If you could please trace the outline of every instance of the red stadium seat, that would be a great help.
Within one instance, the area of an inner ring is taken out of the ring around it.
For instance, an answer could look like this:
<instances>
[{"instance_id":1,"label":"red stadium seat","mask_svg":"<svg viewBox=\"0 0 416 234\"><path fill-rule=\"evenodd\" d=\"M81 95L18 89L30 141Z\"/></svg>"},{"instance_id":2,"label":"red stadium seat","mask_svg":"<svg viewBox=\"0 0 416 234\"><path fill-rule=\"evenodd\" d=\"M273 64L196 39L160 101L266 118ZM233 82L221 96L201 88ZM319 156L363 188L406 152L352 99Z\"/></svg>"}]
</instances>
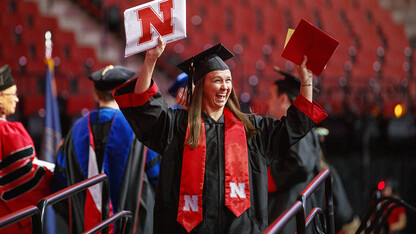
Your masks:
<instances>
[{"instance_id":1,"label":"red stadium seat","mask_svg":"<svg viewBox=\"0 0 416 234\"><path fill-rule=\"evenodd\" d=\"M342 1L336 0L329 0L330 4L331 4L332 8L337 9L355 9L359 6L355 3L359 1L349 0Z\"/></svg>"},{"instance_id":2,"label":"red stadium seat","mask_svg":"<svg viewBox=\"0 0 416 234\"><path fill-rule=\"evenodd\" d=\"M36 18L34 22L35 23L35 27L40 30L44 33L47 31L56 32L58 29L59 28L57 20L55 17L51 17L44 16L37 18Z\"/></svg>"},{"instance_id":3,"label":"red stadium seat","mask_svg":"<svg viewBox=\"0 0 416 234\"><path fill-rule=\"evenodd\" d=\"M53 52L55 52L61 59L65 59L67 60L71 58L71 48L76 45L76 41L74 33L72 32L61 30L59 30L52 33L52 41L54 45L53 48L54 48Z\"/></svg>"},{"instance_id":4,"label":"red stadium seat","mask_svg":"<svg viewBox=\"0 0 416 234\"><path fill-rule=\"evenodd\" d=\"M42 75L46 74L46 65L43 59L39 60L28 60L26 67L26 73L31 74L37 74Z\"/></svg>"},{"instance_id":5,"label":"red stadium seat","mask_svg":"<svg viewBox=\"0 0 416 234\"><path fill-rule=\"evenodd\" d=\"M28 51L24 45L15 45L11 44L11 45L4 46L2 49L3 56L6 58L13 59L17 59L17 60L22 56L28 58Z\"/></svg>"},{"instance_id":6,"label":"red stadium seat","mask_svg":"<svg viewBox=\"0 0 416 234\"><path fill-rule=\"evenodd\" d=\"M56 71L58 73L61 75L67 75L71 77L75 76L84 75L83 63L82 65L81 61L73 60L72 60L61 60L59 65L57 66Z\"/></svg>"},{"instance_id":7,"label":"red stadium seat","mask_svg":"<svg viewBox=\"0 0 416 234\"><path fill-rule=\"evenodd\" d=\"M45 32L42 32L44 31L38 29L24 28L21 35L22 41L22 43L26 44L35 43L42 45L44 45L45 41Z\"/></svg>"},{"instance_id":8,"label":"red stadium seat","mask_svg":"<svg viewBox=\"0 0 416 234\"><path fill-rule=\"evenodd\" d=\"M57 93L60 94L65 93L69 94L69 82L68 78L61 76L59 76L55 75L55 82L57 90Z\"/></svg>"},{"instance_id":9,"label":"red stadium seat","mask_svg":"<svg viewBox=\"0 0 416 234\"><path fill-rule=\"evenodd\" d=\"M324 5L325 7L325 0L304 0L303 2L307 8L311 10L314 9L319 8L323 8Z\"/></svg>"},{"instance_id":10,"label":"red stadium seat","mask_svg":"<svg viewBox=\"0 0 416 234\"><path fill-rule=\"evenodd\" d=\"M383 77L390 79L393 77L394 77L398 79L397 81L400 81L408 76L402 65L398 64L396 65L389 65L383 66L382 71Z\"/></svg>"},{"instance_id":11,"label":"red stadium seat","mask_svg":"<svg viewBox=\"0 0 416 234\"><path fill-rule=\"evenodd\" d=\"M23 107L23 112L25 116L29 116L33 114L38 112L41 108L45 108L45 97L43 94L40 94L31 96L24 95L27 97L22 100L24 100L23 103L24 109Z\"/></svg>"},{"instance_id":12,"label":"red stadium seat","mask_svg":"<svg viewBox=\"0 0 416 234\"><path fill-rule=\"evenodd\" d=\"M304 19L313 24L316 25L316 23L312 14L312 11L306 8L298 8L296 9L291 9L291 13L292 17L293 28L295 28L301 20L302 19Z\"/></svg>"},{"instance_id":13,"label":"red stadium seat","mask_svg":"<svg viewBox=\"0 0 416 234\"><path fill-rule=\"evenodd\" d=\"M85 62L85 60L90 59L96 60L95 50L91 47L83 47L75 46L71 48L71 59L80 61Z\"/></svg>"},{"instance_id":14,"label":"red stadium seat","mask_svg":"<svg viewBox=\"0 0 416 234\"><path fill-rule=\"evenodd\" d=\"M94 98L93 100L92 96L77 96L71 95L67 100L67 106L66 111L69 116L73 116L82 112L83 109L91 110L95 108L96 108Z\"/></svg>"}]
</instances>

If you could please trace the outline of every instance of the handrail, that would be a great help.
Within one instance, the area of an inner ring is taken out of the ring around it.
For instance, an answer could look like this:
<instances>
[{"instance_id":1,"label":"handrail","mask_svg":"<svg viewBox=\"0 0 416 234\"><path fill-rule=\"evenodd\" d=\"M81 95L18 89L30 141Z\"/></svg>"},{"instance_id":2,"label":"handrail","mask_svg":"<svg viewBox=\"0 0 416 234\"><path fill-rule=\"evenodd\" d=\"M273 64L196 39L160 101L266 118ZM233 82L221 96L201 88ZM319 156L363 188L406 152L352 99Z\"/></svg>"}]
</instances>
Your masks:
<instances>
[{"instance_id":1,"label":"handrail","mask_svg":"<svg viewBox=\"0 0 416 234\"><path fill-rule=\"evenodd\" d=\"M117 213L107 219L102 221L88 231L84 231L83 234L91 234L96 233L107 227L112 223L117 222L115 221L121 220L121 225L118 226L118 232L116 233L124 233L128 221L132 216L132 212L124 210Z\"/></svg>"},{"instance_id":2,"label":"handrail","mask_svg":"<svg viewBox=\"0 0 416 234\"><path fill-rule=\"evenodd\" d=\"M378 209L374 216L373 220L374 220L368 228L369 231L373 230L377 225L380 219L381 218L382 218L385 212L392 203L395 203L391 201L386 201L381 205L380 209Z\"/></svg>"},{"instance_id":3,"label":"handrail","mask_svg":"<svg viewBox=\"0 0 416 234\"><path fill-rule=\"evenodd\" d=\"M329 175L330 173L328 169L324 169L309 183L301 193L300 195L302 195L306 198L309 198L310 196L321 184Z\"/></svg>"},{"instance_id":4,"label":"handrail","mask_svg":"<svg viewBox=\"0 0 416 234\"><path fill-rule=\"evenodd\" d=\"M386 209L387 211L385 215L380 217L381 221L380 220L379 225L375 225L373 229L374 229L374 233L380 233L380 232L383 227L387 230L385 231L389 231L390 228L388 222L388 218L391 214L393 210L401 206L400 204L395 203L395 204L391 206Z\"/></svg>"},{"instance_id":5,"label":"handrail","mask_svg":"<svg viewBox=\"0 0 416 234\"><path fill-rule=\"evenodd\" d=\"M306 212L306 201L315 190L325 181L325 216L328 223L324 223L323 226L326 232L327 233L335 234L334 211L333 195L332 188L332 183L330 175L330 171L328 169L324 169L313 179L301 193L298 197L298 200L302 202L304 208L304 212Z\"/></svg>"},{"instance_id":6,"label":"handrail","mask_svg":"<svg viewBox=\"0 0 416 234\"><path fill-rule=\"evenodd\" d=\"M300 214L304 217L303 207L302 202L298 201L296 201L291 207L287 209L262 233L267 234L276 233L282 228L296 215L296 216Z\"/></svg>"},{"instance_id":7,"label":"handrail","mask_svg":"<svg viewBox=\"0 0 416 234\"><path fill-rule=\"evenodd\" d=\"M335 234L334 213L333 200L332 187L332 183L329 170L328 169L324 169L314 178L302 192L298 197L296 202L289 208L284 211L266 230L264 233L275 233L279 231L296 215L297 233L301 234L305 233L305 229L316 216L317 215L313 213L319 213L319 210L312 210L308 217L306 226L305 221L306 212L305 207L306 201L315 190L325 181L325 216L328 223L328 228L325 222L323 224L326 233ZM301 220L300 217L304 217Z\"/></svg>"},{"instance_id":8,"label":"handrail","mask_svg":"<svg viewBox=\"0 0 416 234\"><path fill-rule=\"evenodd\" d=\"M48 196L39 201L38 205L37 205L40 211L41 229L41 233L44 233L44 228L46 209L47 207L56 203L60 201L77 193L87 189L87 188L99 183L103 182L102 193L102 220L108 219L109 213L109 188L108 179L105 174L100 174L82 181L72 185L59 191ZM104 231L104 234L108 232L107 227Z\"/></svg>"},{"instance_id":9,"label":"handrail","mask_svg":"<svg viewBox=\"0 0 416 234\"><path fill-rule=\"evenodd\" d=\"M313 208L306 219L305 224L306 229L311 224L315 217L315 216L320 215L324 215L324 213L322 209L318 207L314 207L316 208ZM325 219L322 220L325 222ZM325 224L324 225L325 227Z\"/></svg>"},{"instance_id":10,"label":"handrail","mask_svg":"<svg viewBox=\"0 0 416 234\"><path fill-rule=\"evenodd\" d=\"M360 233L365 230L369 231L375 228L375 224L370 224L372 225L368 226L368 222L373 215L374 215L374 222L378 222L378 220L384 212L387 208L388 210L389 205L394 203L396 207L401 206L405 208L406 208L406 210L416 214L416 208L404 201L393 197L387 196L389 197L381 197L377 198L375 202L369 208L367 213L363 219L362 218L361 224L357 230L356 233ZM377 206L384 201L384 204L379 208L381 209L377 209ZM391 212L391 208L387 214L389 216ZM375 216L374 214L375 211Z\"/></svg>"},{"instance_id":11,"label":"handrail","mask_svg":"<svg viewBox=\"0 0 416 234\"><path fill-rule=\"evenodd\" d=\"M30 205L26 207L13 212L7 215L0 218L0 229L1 229L13 224L29 217L31 217L32 225L32 233L40 233L41 231L40 226L41 228L40 213L39 208L33 205Z\"/></svg>"}]
</instances>

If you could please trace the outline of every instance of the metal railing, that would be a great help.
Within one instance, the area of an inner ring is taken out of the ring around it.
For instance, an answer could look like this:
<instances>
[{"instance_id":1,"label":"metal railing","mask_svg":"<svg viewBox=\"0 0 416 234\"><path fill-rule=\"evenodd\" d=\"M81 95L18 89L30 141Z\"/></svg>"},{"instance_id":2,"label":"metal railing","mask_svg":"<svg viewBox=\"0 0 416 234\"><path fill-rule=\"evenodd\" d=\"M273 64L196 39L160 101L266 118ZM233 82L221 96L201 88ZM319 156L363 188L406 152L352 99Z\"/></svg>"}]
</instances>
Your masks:
<instances>
[{"instance_id":1,"label":"metal railing","mask_svg":"<svg viewBox=\"0 0 416 234\"><path fill-rule=\"evenodd\" d=\"M40 211L41 233L45 233L44 227L46 212L46 208L56 203L77 193L87 189L92 186L99 183L103 183L101 196L102 194L102 220L108 219L109 213L109 188L108 179L105 174L100 174L95 176L72 185L66 188L52 194L46 197L39 201L38 205L37 205ZM108 233L108 228L105 228L103 233Z\"/></svg>"},{"instance_id":2,"label":"metal railing","mask_svg":"<svg viewBox=\"0 0 416 234\"><path fill-rule=\"evenodd\" d=\"M367 213L362 220L360 225L356 232L358 234L362 232L367 233L380 233L383 228L385 232L389 230L389 226L387 220L391 213L395 208L402 207L406 208L406 210L416 215L416 208L412 206L404 201L393 197L379 197L370 207Z\"/></svg>"},{"instance_id":3,"label":"metal railing","mask_svg":"<svg viewBox=\"0 0 416 234\"><path fill-rule=\"evenodd\" d=\"M107 219L102 221L92 228L89 230L82 233L85 234L91 234L96 233L102 230L107 227L111 224L115 222L116 222L117 227L117 232L115 233L124 233L126 228L127 223L132 216L132 213L129 211L120 211ZM118 226L117 224L118 222L119 224Z\"/></svg>"},{"instance_id":4,"label":"metal railing","mask_svg":"<svg viewBox=\"0 0 416 234\"><path fill-rule=\"evenodd\" d=\"M31 218L32 228L32 233L41 233L41 224L40 213L39 208L33 205L31 205L24 208L18 210L0 218L0 229L2 229L8 226L25 219L30 217Z\"/></svg>"},{"instance_id":5,"label":"metal railing","mask_svg":"<svg viewBox=\"0 0 416 234\"><path fill-rule=\"evenodd\" d=\"M264 233L265 234L269 234L276 233L282 229L294 216L296 216L297 226L302 225L300 226L305 226L304 209L301 201L296 201L291 207L287 209L269 226ZM299 227L297 233L301 233L303 232L299 232Z\"/></svg>"},{"instance_id":6,"label":"metal railing","mask_svg":"<svg viewBox=\"0 0 416 234\"><path fill-rule=\"evenodd\" d=\"M335 234L334 215L333 199L332 188L332 183L329 170L328 169L324 169L314 178L302 192L298 197L296 202L289 208L284 211L268 228L264 233L267 234L276 233L282 229L295 215L296 219L297 233L300 234L305 234L306 229L318 214L324 214L325 218L323 222L323 226L325 233ZM310 196L324 181L325 183L325 211L319 208L315 208L309 213L308 217L305 223L306 209L306 201Z\"/></svg>"}]
</instances>

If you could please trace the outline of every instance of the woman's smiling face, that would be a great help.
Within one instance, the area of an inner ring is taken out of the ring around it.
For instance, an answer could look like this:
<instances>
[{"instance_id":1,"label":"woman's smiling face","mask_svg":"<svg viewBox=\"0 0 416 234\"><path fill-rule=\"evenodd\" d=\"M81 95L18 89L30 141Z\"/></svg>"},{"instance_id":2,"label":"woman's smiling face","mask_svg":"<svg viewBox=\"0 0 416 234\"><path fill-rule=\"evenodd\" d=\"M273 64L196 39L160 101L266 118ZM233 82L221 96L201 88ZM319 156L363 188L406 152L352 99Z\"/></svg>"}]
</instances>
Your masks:
<instances>
[{"instance_id":1,"label":"woman's smiling face","mask_svg":"<svg viewBox=\"0 0 416 234\"><path fill-rule=\"evenodd\" d=\"M218 70L216 71L212 71L206 74L204 80L203 101L203 108L208 110L215 111L224 108L226 104L232 90L232 79L230 70Z\"/></svg>"},{"instance_id":2,"label":"woman's smiling face","mask_svg":"<svg viewBox=\"0 0 416 234\"><path fill-rule=\"evenodd\" d=\"M17 102L19 102L19 99L16 94L17 90L16 84L0 92L0 99L1 113L2 117L13 114L15 113L16 107Z\"/></svg>"}]
</instances>

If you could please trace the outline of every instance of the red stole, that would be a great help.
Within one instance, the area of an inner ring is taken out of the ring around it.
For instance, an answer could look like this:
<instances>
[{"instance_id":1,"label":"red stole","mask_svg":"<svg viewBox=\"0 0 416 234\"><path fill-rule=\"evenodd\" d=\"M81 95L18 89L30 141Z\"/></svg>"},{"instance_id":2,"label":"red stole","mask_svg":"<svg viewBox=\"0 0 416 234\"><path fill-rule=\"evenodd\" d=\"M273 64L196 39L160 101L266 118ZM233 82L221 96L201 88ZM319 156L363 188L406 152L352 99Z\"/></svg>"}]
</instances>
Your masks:
<instances>
[{"instance_id":1,"label":"red stole","mask_svg":"<svg viewBox=\"0 0 416 234\"><path fill-rule=\"evenodd\" d=\"M238 217L246 210L250 207L249 173L248 164L248 155L246 137L244 126L242 122L238 119L226 108L224 108L225 132L224 140L225 154L225 179L225 205ZM181 178L180 192L177 221L189 232L202 221L202 200L205 166L206 152L205 129L203 119L201 118L202 122L200 139L196 148L192 151L190 145L185 145L183 155ZM189 137L189 122L188 124L185 140Z\"/></svg>"}]
</instances>

